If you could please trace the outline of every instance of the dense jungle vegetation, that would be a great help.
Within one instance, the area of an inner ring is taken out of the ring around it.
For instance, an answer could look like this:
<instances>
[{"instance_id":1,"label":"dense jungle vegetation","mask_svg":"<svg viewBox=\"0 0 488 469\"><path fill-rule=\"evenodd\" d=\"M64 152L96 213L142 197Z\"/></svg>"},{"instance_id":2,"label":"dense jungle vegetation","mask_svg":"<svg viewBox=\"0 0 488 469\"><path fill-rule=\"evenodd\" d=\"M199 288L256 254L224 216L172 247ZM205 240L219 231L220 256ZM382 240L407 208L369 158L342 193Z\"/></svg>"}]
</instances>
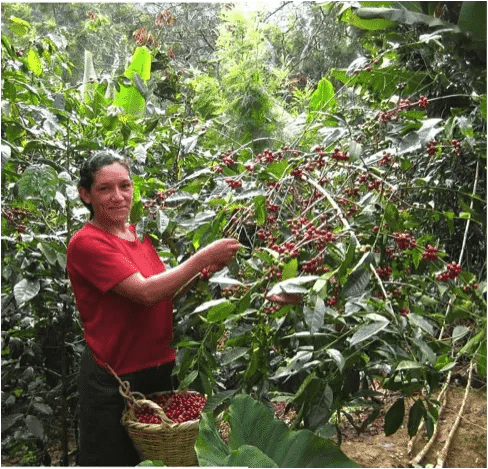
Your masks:
<instances>
[{"instance_id":1,"label":"dense jungle vegetation","mask_svg":"<svg viewBox=\"0 0 488 469\"><path fill-rule=\"evenodd\" d=\"M76 187L80 163L97 149L111 148L133 159L134 198L131 218L141 236L148 231L163 260L171 267L216 238L234 236L246 247L226 270L198 281L193 292L175 303L177 370L182 385L211 396L215 408L244 393L264 402L284 400L298 412L292 426L328 438L337 433L337 419L352 407L368 408L368 419L356 423L359 432L377 417L385 391L402 393L385 417L385 434L392 434L404 423L413 436L422 420L431 435L439 415L434 393L455 371L468 370L482 383L486 375L486 2L289 2L251 9L240 3L2 3L1 145L2 367L2 455L19 456L21 465L50 465L53 448L61 449L61 465L69 465L76 433L77 369L84 338L65 269L67 241L89 215L79 200ZM266 299L270 292L301 293L304 304L279 305ZM404 408L410 408L408 422L404 420Z\"/></svg>"}]
</instances>

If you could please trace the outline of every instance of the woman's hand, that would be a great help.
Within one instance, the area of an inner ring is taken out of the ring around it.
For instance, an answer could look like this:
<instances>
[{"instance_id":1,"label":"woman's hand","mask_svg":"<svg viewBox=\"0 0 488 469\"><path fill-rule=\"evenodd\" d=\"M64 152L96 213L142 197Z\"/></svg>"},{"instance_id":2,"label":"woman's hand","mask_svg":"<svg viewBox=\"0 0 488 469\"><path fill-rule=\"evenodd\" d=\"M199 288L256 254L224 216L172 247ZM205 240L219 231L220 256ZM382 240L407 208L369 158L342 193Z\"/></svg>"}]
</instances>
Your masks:
<instances>
[{"instance_id":1,"label":"woman's hand","mask_svg":"<svg viewBox=\"0 0 488 469\"><path fill-rule=\"evenodd\" d=\"M202 268L206 268L215 272L225 267L234 257L237 252L242 246L236 239L230 238L218 240L205 247L196 254L199 257L202 264Z\"/></svg>"}]
</instances>

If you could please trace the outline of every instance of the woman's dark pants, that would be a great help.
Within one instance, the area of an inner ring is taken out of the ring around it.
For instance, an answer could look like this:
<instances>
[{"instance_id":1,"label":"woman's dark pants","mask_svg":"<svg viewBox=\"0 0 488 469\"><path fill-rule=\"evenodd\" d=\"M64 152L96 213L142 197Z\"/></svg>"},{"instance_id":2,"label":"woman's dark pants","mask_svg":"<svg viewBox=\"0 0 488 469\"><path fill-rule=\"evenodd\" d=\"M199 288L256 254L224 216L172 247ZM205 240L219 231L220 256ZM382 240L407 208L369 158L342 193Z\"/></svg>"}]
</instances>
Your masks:
<instances>
[{"instance_id":1,"label":"woman's dark pants","mask_svg":"<svg viewBox=\"0 0 488 469\"><path fill-rule=\"evenodd\" d=\"M94 359L87 347L81 358L79 381L79 429L80 433L78 465L83 466L135 466L142 461L120 421L125 407L125 400L119 392L119 384L115 377L100 367ZM120 376L121 380L129 382L131 391L136 391L146 395L157 392L169 391L177 387L177 378L171 375L174 366L173 362L162 366Z\"/></svg>"}]
</instances>

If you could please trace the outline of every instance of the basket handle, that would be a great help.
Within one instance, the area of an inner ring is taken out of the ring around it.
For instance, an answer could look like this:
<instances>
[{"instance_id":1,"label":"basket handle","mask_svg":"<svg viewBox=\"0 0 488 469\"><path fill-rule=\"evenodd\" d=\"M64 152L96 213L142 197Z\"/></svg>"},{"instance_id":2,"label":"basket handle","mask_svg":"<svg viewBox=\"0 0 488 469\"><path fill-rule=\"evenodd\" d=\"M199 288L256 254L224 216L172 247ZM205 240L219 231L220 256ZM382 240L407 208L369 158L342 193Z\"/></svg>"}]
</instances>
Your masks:
<instances>
[{"instance_id":1,"label":"basket handle","mask_svg":"<svg viewBox=\"0 0 488 469\"><path fill-rule=\"evenodd\" d=\"M112 368L105 362L105 367L116 379L119 383L119 392L127 401L128 412L131 417L132 418L136 419L134 408L143 405L147 405L160 417L162 422L161 425L165 427L171 427L176 425L164 412L162 408L159 405L152 401L147 399L142 393L130 390L130 383L127 381L122 381Z\"/></svg>"}]
</instances>

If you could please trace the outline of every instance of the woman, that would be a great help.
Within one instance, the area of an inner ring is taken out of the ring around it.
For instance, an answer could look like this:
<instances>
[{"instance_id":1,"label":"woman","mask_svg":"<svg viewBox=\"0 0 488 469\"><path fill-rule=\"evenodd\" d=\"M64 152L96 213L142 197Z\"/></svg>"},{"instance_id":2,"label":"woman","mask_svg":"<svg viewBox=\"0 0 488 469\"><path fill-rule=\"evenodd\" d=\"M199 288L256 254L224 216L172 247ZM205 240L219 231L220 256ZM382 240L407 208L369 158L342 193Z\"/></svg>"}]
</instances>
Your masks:
<instances>
[{"instance_id":1,"label":"woman","mask_svg":"<svg viewBox=\"0 0 488 469\"><path fill-rule=\"evenodd\" d=\"M126 223L131 207L133 189L128 162L114 152L100 152L84 163L80 171L79 196L90 212L90 219L70 240L67 256L67 268L82 323L87 347L82 358L79 381L80 427L79 466L133 466L139 464L140 459L120 421L125 403L119 392L116 378L106 371L105 364L109 365L122 380L130 383L131 390L146 394L170 390L175 387L172 375L176 354L170 346L173 335L173 316L172 299L176 292L205 268L212 274L227 265L241 246L235 239L219 240L199 251L176 268L167 271L148 237L142 242L137 239L134 226Z\"/></svg>"}]
</instances>

